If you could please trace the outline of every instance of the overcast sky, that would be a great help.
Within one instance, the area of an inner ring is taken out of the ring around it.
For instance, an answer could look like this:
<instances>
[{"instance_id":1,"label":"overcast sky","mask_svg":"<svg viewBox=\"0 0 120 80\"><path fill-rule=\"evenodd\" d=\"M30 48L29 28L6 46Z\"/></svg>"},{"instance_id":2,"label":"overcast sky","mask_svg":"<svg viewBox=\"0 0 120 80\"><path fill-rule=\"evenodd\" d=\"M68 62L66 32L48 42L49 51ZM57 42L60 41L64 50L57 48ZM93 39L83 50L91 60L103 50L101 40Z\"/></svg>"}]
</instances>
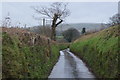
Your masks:
<instances>
[{"instance_id":1,"label":"overcast sky","mask_svg":"<svg viewBox=\"0 0 120 80\"><path fill-rule=\"evenodd\" d=\"M70 9L71 13L72 14L68 17L66 19L65 23L105 23L109 21L109 17L110 17L118 12L118 3L116 2L69 2L68 8ZM46 2L4 2L6 3L2 3L2 8L0 5L0 9L2 9L2 13L0 13L0 15L3 15L1 16L0 17L0 21L5 18L8 14L9 11L10 15L10 16L12 24L17 25L19 21L21 24L22 25L27 24L27 26L32 26L41 24L43 22L35 20L32 16L38 14L35 14L35 11L30 7L33 6L47 6L52 3ZM42 15L39 16L42 17ZM0 4L1 6L1 2Z\"/></svg>"}]
</instances>

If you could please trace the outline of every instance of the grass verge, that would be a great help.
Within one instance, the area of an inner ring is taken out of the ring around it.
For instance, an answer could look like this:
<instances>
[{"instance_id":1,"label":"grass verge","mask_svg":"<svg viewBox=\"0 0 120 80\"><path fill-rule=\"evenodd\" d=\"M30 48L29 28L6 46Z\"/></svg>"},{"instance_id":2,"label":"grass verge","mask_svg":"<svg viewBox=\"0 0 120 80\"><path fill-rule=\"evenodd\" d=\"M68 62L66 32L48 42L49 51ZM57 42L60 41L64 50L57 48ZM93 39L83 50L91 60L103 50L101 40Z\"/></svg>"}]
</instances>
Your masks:
<instances>
[{"instance_id":1,"label":"grass verge","mask_svg":"<svg viewBox=\"0 0 120 80\"><path fill-rule=\"evenodd\" d=\"M70 45L70 47L71 51L75 53L75 54L83 59L88 65L91 69L96 75L97 77L102 78L117 78L119 75L120 74L118 70L118 50L120 50L120 48L118 46L118 26L114 26L109 28L93 34L87 35L84 36L79 39Z\"/></svg>"}]
</instances>

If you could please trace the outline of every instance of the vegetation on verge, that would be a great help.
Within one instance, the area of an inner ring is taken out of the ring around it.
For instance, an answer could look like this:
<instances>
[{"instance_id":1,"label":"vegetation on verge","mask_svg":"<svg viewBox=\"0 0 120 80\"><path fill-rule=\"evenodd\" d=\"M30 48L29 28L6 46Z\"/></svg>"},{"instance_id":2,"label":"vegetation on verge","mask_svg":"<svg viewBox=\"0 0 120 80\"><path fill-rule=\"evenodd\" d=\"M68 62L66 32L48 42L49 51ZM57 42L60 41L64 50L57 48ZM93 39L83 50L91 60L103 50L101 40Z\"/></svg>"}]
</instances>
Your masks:
<instances>
[{"instance_id":1,"label":"vegetation on verge","mask_svg":"<svg viewBox=\"0 0 120 80\"><path fill-rule=\"evenodd\" d=\"M118 67L118 51L120 48L118 46L118 38L120 33L118 31L118 26L114 26L96 33L82 36L82 37L71 44L70 47L71 51L75 53L75 54L83 59L88 65L91 69L96 75L97 77L104 78L114 78L118 77L120 73L119 74Z\"/></svg>"},{"instance_id":2,"label":"vegetation on verge","mask_svg":"<svg viewBox=\"0 0 120 80\"><path fill-rule=\"evenodd\" d=\"M46 40L41 37L41 39L37 41L41 43L38 45L28 45L26 41L29 41L29 38L32 36L20 36L19 32L17 32L17 36L13 35L11 35L7 32L3 32L5 31L3 29L2 40L2 65L3 63L2 68L3 69L2 76L4 78L47 78L50 73L51 70L58 59L59 55L59 50L62 48L66 48L64 44L63 46L65 47L59 47L62 46L51 41L49 46L47 42L46 41L48 40ZM23 38L22 41L22 43L20 39L21 37ZM21 34L25 34L23 33L21 32ZM11 29L10 29L11 31L13 30ZM22 44L23 43L25 44Z\"/></svg>"}]
</instances>

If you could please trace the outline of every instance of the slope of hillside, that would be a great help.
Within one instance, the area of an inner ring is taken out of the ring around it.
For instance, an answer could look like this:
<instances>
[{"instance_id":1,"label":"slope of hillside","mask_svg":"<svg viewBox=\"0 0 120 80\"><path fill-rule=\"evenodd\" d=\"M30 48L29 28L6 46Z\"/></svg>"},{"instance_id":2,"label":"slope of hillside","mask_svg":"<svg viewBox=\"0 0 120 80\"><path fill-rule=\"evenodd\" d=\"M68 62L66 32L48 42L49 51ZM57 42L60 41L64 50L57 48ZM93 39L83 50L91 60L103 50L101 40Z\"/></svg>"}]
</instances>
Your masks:
<instances>
[{"instance_id":1,"label":"slope of hillside","mask_svg":"<svg viewBox=\"0 0 120 80\"><path fill-rule=\"evenodd\" d=\"M64 44L63 47L58 47L61 45L58 45L54 42L53 42L47 38L33 33L27 32L27 31L16 28L2 28L3 33L2 34L2 77L5 78L47 78L52 68L56 62L59 56L59 51L61 48L65 48Z\"/></svg>"},{"instance_id":2,"label":"slope of hillside","mask_svg":"<svg viewBox=\"0 0 120 80\"><path fill-rule=\"evenodd\" d=\"M118 50L120 50L120 48L118 46L118 39L120 32L119 30L118 32L118 26L115 26L111 27L96 33L82 36L82 37L71 44L70 47L71 51L75 53L76 55L80 57L87 63L91 70L95 73L97 77L104 78L114 78L118 77L120 73L119 74L118 63Z\"/></svg>"}]
</instances>

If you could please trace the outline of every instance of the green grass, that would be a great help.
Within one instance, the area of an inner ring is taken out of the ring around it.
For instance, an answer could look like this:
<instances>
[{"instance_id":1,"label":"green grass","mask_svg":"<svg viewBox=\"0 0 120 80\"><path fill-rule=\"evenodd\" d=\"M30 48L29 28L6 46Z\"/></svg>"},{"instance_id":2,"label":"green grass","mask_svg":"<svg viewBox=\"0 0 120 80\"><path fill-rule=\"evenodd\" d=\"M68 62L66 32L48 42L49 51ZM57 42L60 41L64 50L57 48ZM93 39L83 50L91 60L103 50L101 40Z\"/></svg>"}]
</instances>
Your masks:
<instances>
[{"instance_id":1,"label":"green grass","mask_svg":"<svg viewBox=\"0 0 120 80\"><path fill-rule=\"evenodd\" d=\"M56 39L63 39L65 37L61 36L56 36Z\"/></svg>"},{"instance_id":2,"label":"green grass","mask_svg":"<svg viewBox=\"0 0 120 80\"><path fill-rule=\"evenodd\" d=\"M79 40L71 44L70 47L71 51L75 52L75 54L82 58L88 65L96 75L97 77L108 78L114 78L118 77L118 51L120 48L118 48L118 36L115 36L118 34L117 30L118 26L114 26L114 27L109 28L105 30L101 31L95 35L91 37L87 38L81 37L81 40Z\"/></svg>"},{"instance_id":3,"label":"green grass","mask_svg":"<svg viewBox=\"0 0 120 80\"><path fill-rule=\"evenodd\" d=\"M11 38L7 33L3 33L2 36L3 39L2 44L3 45L2 48L2 58L3 70L2 77L5 78L47 78L51 71L54 65L57 61L59 56L59 50L63 49L67 47L67 45L53 44L49 45L51 46L44 44L40 45L30 46L26 44L25 46L25 44L21 46L19 45L20 41L19 41L18 37L12 36Z\"/></svg>"}]
</instances>

